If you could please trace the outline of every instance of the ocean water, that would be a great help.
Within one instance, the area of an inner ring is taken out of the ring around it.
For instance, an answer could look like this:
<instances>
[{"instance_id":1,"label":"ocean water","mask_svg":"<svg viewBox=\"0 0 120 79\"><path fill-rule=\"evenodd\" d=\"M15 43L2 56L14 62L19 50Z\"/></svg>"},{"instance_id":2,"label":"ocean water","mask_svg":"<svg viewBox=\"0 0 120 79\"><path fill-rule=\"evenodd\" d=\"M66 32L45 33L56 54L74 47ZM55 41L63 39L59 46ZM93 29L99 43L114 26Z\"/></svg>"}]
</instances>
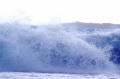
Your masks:
<instances>
[{"instance_id":1,"label":"ocean water","mask_svg":"<svg viewBox=\"0 0 120 79\"><path fill-rule=\"evenodd\" d=\"M46 73L50 73L50 77L52 75L51 79L55 79L57 78L52 78L56 75L52 74L52 73L71 74L100 74L96 76L94 75L89 75L91 79L101 79L97 76L101 76L105 77L102 79L117 79L118 75L114 78L107 78L111 75L107 76L103 74L119 74L120 72L120 42L120 28L96 28L92 27L88 28L76 27L70 27L63 25L45 25L37 26L21 24L17 24L13 23L14 24L0 24L0 74L0 78L5 79L1 77L4 75L15 75L19 76L19 74L14 72L21 72L20 75L25 73L32 74L32 72L36 72L40 74L44 74L42 76L46 75ZM79 75L78 79L85 79L82 75ZM64 78L67 79L73 79L71 78ZM89 79L87 76L86 79ZM19 79L18 76L17 79ZM25 79L27 79L26 76Z\"/></svg>"},{"instance_id":2,"label":"ocean water","mask_svg":"<svg viewBox=\"0 0 120 79\"><path fill-rule=\"evenodd\" d=\"M54 73L35 73L31 72L33 73L28 72L30 73L26 72L27 73L21 72L3 72L1 73L0 74L0 78L3 79L119 79L120 77L120 75L116 74L99 74L95 75L87 74L64 74L58 73L60 74L56 73L52 74Z\"/></svg>"}]
</instances>

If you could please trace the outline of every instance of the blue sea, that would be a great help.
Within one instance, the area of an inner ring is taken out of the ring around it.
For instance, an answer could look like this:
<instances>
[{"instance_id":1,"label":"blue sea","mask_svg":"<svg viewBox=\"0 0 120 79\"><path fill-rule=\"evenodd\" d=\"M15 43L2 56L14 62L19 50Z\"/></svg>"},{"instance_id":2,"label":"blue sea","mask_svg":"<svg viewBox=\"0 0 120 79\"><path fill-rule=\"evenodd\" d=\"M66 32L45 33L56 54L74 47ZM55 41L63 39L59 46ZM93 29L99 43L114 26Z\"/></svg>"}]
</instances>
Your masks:
<instances>
[{"instance_id":1,"label":"blue sea","mask_svg":"<svg viewBox=\"0 0 120 79\"><path fill-rule=\"evenodd\" d=\"M55 73L58 74L110 74L119 74L120 72L120 28L109 28L101 27L103 28L92 27L66 26L61 24L55 25L31 25L15 23L11 24L7 23L3 24L0 24L0 70L1 74L5 73L6 74L12 73L19 74L16 72L23 73L33 73L33 72L37 74L40 73L44 74L48 73L54 75ZM97 78L95 77L92 79L99 79L103 77L101 77ZM113 79L111 78L105 77L107 78L102 78L105 79ZM0 76L2 79L7 79L9 78L2 78L1 75ZM80 79L87 79L87 77L85 78L80 77L82 78ZM44 78L47 79L51 79L52 77L50 78ZM61 79L65 79L67 78L63 78ZM67 79L71 79L73 78L69 78ZM33 78L28 78L31 79ZM116 79L118 78L113 78Z\"/></svg>"}]
</instances>

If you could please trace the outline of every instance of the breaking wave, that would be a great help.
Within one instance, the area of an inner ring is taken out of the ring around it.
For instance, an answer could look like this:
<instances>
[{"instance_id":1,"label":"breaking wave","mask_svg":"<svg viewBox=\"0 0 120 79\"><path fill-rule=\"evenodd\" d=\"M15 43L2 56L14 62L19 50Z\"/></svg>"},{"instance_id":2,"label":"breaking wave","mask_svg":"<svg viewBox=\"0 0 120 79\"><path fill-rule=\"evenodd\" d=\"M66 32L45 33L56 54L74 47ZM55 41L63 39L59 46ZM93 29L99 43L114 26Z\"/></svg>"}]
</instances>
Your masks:
<instances>
[{"instance_id":1,"label":"breaking wave","mask_svg":"<svg viewBox=\"0 0 120 79\"><path fill-rule=\"evenodd\" d=\"M119 52L120 46L119 41L120 43L120 29L116 28L117 29L108 29L100 28L102 29L92 28L81 28L71 27L60 25L50 25L38 26L19 24L0 24L0 71L15 71L36 72L48 72L69 73L114 73L119 71L117 71L118 69L117 68L120 62L120 57Z\"/></svg>"}]
</instances>

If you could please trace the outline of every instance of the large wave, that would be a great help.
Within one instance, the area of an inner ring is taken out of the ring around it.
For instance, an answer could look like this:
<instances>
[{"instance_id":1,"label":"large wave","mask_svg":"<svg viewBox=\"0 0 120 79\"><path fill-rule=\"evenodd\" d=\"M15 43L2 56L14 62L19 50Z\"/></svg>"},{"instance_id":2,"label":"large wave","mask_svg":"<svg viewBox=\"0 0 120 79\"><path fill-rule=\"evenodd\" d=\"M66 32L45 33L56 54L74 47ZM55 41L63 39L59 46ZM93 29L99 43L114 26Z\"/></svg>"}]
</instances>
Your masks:
<instances>
[{"instance_id":1,"label":"large wave","mask_svg":"<svg viewBox=\"0 0 120 79\"><path fill-rule=\"evenodd\" d=\"M60 25L51 25L39 26L16 24L1 24L0 27L0 71L24 71L29 72L27 71L34 72L44 72L73 73L113 73L118 72L117 65L119 62L119 58L118 54L115 53L120 46L120 44L118 43L120 39L119 35L120 31L119 29L107 29L101 28L103 29L91 28L81 28L71 27Z\"/></svg>"}]
</instances>

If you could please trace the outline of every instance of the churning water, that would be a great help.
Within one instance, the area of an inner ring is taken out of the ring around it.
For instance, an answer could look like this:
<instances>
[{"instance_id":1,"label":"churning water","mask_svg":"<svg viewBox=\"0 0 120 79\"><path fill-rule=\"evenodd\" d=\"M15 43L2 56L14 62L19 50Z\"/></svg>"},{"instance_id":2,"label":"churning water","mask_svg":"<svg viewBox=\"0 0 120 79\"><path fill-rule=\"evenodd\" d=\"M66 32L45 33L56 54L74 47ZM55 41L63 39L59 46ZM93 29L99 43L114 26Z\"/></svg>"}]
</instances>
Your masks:
<instances>
[{"instance_id":1,"label":"churning water","mask_svg":"<svg viewBox=\"0 0 120 79\"><path fill-rule=\"evenodd\" d=\"M47 72L57 73L55 72L62 73L114 73L119 72L119 70L120 56L119 51L120 53L120 29L118 28L91 28L71 27L63 25L55 25L35 26L30 25L14 24L0 24L0 71L10 71L14 72L15 71L36 72Z\"/></svg>"}]
</instances>

